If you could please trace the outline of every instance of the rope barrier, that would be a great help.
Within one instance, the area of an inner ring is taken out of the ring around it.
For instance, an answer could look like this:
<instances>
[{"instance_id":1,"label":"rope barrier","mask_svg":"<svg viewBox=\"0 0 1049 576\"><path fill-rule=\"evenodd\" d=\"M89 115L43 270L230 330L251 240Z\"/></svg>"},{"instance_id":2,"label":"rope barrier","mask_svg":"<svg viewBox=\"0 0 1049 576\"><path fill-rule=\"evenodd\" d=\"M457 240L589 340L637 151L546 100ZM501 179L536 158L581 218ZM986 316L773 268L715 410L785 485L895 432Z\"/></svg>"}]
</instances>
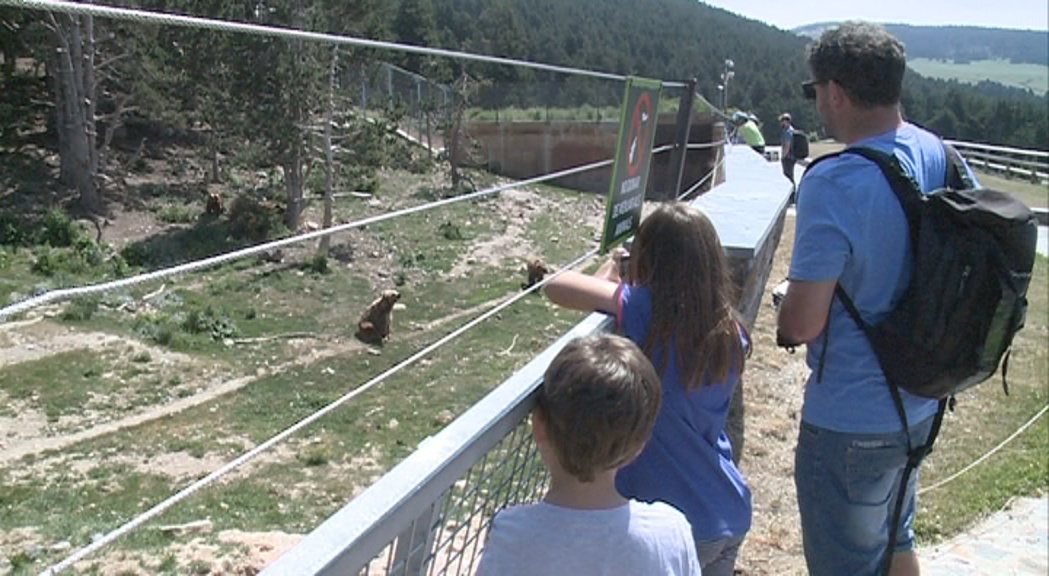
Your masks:
<instances>
[{"instance_id":1,"label":"rope barrier","mask_svg":"<svg viewBox=\"0 0 1049 576\"><path fill-rule=\"evenodd\" d=\"M135 9L59 0L0 0L0 5L26 9L96 16L114 19L220 31L305 40L434 56L441 56L455 59L506 65L580 76L619 81L627 80L624 75L529 61L421 46L416 46L356 37L306 31L287 27L271 26ZM680 88L686 86L684 82L667 81L662 84L666 87Z\"/></svg>"},{"instance_id":2,"label":"rope barrier","mask_svg":"<svg viewBox=\"0 0 1049 576\"><path fill-rule=\"evenodd\" d=\"M978 465L1003 448L1032 425L1049 410L1049 404L1047 404L1027 422L1015 432L992 449L964 468L941 481L931 486L923 488L918 491L918 496L933 490L937 489L953 481Z\"/></svg>"},{"instance_id":3,"label":"rope barrier","mask_svg":"<svg viewBox=\"0 0 1049 576\"><path fill-rule=\"evenodd\" d=\"M725 163L727 156L724 145L718 152L719 159L711 170L706 175L677 197L678 202L683 200L693 194L708 181L715 176L719 168ZM734 128L727 137L720 142L724 144L731 141L735 133Z\"/></svg>"}]
</instances>

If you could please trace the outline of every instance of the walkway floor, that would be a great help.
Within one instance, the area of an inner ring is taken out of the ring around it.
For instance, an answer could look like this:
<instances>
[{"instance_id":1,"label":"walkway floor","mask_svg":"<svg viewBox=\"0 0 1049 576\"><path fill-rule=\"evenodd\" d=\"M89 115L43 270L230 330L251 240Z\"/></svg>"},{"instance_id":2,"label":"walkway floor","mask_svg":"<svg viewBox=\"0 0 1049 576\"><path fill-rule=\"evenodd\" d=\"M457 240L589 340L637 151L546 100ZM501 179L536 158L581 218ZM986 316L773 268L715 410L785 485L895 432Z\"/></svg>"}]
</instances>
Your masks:
<instances>
[{"instance_id":1,"label":"walkway floor","mask_svg":"<svg viewBox=\"0 0 1049 576\"><path fill-rule=\"evenodd\" d=\"M1014 500L1008 508L989 517L971 529L940 545L919 550L922 576L1046 576L1049 572L1049 495L1038 498L1021 498Z\"/></svg>"}]
</instances>

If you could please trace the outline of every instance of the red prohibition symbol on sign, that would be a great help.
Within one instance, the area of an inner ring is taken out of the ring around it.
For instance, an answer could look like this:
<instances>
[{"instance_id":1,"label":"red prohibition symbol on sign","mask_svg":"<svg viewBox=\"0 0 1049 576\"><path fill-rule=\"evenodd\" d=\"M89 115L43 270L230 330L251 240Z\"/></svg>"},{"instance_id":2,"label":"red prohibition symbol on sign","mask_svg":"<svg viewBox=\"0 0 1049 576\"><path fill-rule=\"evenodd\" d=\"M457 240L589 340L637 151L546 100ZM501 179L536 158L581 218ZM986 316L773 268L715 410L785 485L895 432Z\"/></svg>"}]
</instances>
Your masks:
<instances>
[{"instance_id":1,"label":"red prohibition symbol on sign","mask_svg":"<svg viewBox=\"0 0 1049 576\"><path fill-rule=\"evenodd\" d=\"M643 143L650 142L649 134L652 122L652 106L649 92L643 92L639 97L634 108L629 138L630 146L628 153L628 174L631 178L636 176L644 162L647 151Z\"/></svg>"}]
</instances>

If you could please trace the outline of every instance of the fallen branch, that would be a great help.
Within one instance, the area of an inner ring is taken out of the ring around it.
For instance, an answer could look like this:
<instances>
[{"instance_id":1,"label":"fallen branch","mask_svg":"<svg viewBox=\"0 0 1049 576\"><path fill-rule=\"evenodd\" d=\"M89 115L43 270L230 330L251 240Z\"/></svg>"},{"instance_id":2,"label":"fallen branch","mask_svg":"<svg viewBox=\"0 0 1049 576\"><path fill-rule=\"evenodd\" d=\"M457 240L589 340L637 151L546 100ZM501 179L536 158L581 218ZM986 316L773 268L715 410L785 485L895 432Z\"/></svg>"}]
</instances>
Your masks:
<instances>
[{"instance_id":1,"label":"fallen branch","mask_svg":"<svg viewBox=\"0 0 1049 576\"><path fill-rule=\"evenodd\" d=\"M178 535L184 535L196 533L211 533L213 526L210 519L205 519L186 523L174 525L167 525L158 527L158 530L165 534Z\"/></svg>"},{"instance_id":2,"label":"fallen branch","mask_svg":"<svg viewBox=\"0 0 1049 576\"><path fill-rule=\"evenodd\" d=\"M506 349L497 353L497 355L503 356L505 355L509 355L515 346L519 335L515 334L509 347Z\"/></svg>"},{"instance_id":3,"label":"fallen branch","mask_svg":"<svg viewBox=\"0 0 1049 576\"><path fill-rule=\"evenodd\" d=\"M147 294L142 297L142 301L148 301L157 296L161 294L166 288L166 284L162 284L160 288L153 292Z\"/></svg>"}]
</instances>

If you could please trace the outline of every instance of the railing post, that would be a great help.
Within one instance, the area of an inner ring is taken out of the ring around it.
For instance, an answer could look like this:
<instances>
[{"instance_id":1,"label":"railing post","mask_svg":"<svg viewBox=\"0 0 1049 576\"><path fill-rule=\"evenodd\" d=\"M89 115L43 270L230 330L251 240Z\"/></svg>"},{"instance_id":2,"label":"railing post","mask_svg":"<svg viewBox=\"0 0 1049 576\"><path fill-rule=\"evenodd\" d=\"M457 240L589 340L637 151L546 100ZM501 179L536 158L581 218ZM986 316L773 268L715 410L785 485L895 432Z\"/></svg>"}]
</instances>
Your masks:
<instances>
[{"instance_id":1,"label":"railing post","mask_svg":"<svg viewBox=\"0 0 1049 576\"><path fill-rule=\"evenodd\" d=\"M439 511L443 509L448 494L447 492L430 506L403 532L398 536L393 553L392 564L389 574L400 576L423 576L428 569L427 562L430 558L434 543L434 529Z\"/></svg>"},{"instance_id":2,"label":"railing post","mask_svg":"<svg viewBox=\"0 0 1049 576\"><path fill-rule=\"evenodd\" d=\"M676 123L676 131L674 147L672 153L671 161L668 166L669 171L667 182L674 184L673 193L668 195L668 198L677 198L682 191L682 183L687 154L692 116L692 109L697 81L693 78L687 82L680 103Z\"/></svg>"}]
</instances>

